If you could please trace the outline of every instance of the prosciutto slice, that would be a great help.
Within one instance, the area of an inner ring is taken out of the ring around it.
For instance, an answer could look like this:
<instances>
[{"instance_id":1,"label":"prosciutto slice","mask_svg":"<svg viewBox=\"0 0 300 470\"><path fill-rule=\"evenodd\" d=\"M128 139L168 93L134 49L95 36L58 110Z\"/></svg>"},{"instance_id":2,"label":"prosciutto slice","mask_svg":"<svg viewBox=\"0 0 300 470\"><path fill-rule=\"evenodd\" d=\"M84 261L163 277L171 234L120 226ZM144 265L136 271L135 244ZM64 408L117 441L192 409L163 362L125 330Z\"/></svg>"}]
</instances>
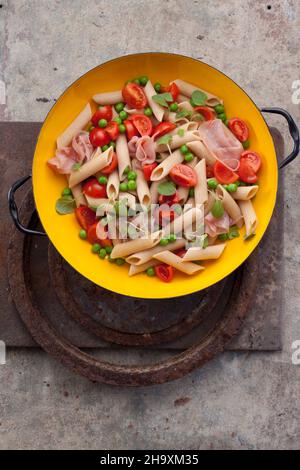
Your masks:
<instances>
[{"instance_id":1,"label":"prosciutto slice","mask_svg":"<svg viewBox=\"0 0 300 470\"><path fill-rule=\"evenodd\" d=\"M73 137L72 142L72 146L75 151L78 155L79 156L78 161L79 163L83 163L83 161L88 161L90 160L94 150L89 138L89 133L85 131L81 131Z\"/></svg>"},{"instance_id":2,"label":"prosciutto slice","mask_svg":"<svg viewBox=\"0 0 300 470\"><path fill-rule=\"evenodd\" d=\"M215 120L206 121L202 124L200 126L198 130L200 136L204 143L219 161L234 171L236 171L239 167L239 162L241 154L244 150L242 145L239 141L223 123L220 119L213 119Z\"/></svg>"},{"instance_id":3,"label":"prosciutto slice","mask_svg":"<svg viewBox=\"0 0 300 470\"><path fill-rule=\"evenodd\" d=\"M70 174L75 163L82 163L91 159L94 149L90 142L89 137L89 132L81 131L73 137L72 142L70 147L66 147L58 148L55 153L55 157L51 158L47 162L51 169L60 174Z\"/></svg>"},{"instance_id":4,"label":"prosciutto slice","mask_svg":"<svg viewBox=\"0 0 300 470\"><path fill-rule=\"evenodd\" d=\"M134 135L128 144L129 152L131 157L135 157L141 164L143 166L147 164L150 164L154 162L156 158L155 146L154 142L153 137L147 136L138 137Z\"/></svg>"},{"instance_id":5,"label":"prosciutto slice","mask_svg":"<svg viewBox=\"0 0 300 470\"><path fill-rule=\"evenodd\" d=\"M230 219L227 213L228 212L224 212L223 216L219 218L215 218L210 211L205 217L204 219L205 227L205 233L212 237L215 237L220 234L228 232L230 224Z\"/></svg>"}]
</instances>

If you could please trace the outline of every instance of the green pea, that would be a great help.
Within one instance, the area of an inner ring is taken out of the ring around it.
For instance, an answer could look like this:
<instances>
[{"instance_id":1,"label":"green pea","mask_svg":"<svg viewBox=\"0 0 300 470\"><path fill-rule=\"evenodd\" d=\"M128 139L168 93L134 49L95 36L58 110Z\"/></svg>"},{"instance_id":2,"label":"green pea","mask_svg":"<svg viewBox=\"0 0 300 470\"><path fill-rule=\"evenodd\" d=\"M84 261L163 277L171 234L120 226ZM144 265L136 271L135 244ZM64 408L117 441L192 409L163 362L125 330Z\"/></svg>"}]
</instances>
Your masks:
<instances>
[{"instance_id":1,"label":"green pea","mask_svg":"<svg viewBox=\"0 0 300 470\"><path fill-rule=\"evenodd\" d=\"M95 253L99 253L101 248L100 244L98 243L94 243L92 246L92 252Z\"/></svg>"},{"instance_id":2,"label":"green pea","mask_svg":"<svg viewBox=\"0 0 300 470\"><path fill-rule=\"evenodd\" d=\"M139 78L137 78L133 80L133 84L134 83L138 85L140 85L140 81Z\"/></svg>"},{"instance_id":3,"label":"green pea","mask_svg":"<svg viewBox=\"0 0 300 470\"><path fill-rule=\"evenodd\" d=\"M175 242L177 238L176 235L177 234L172 234L174 233L170 234L168 238L169 242Z\"/></svg>"},{"instance_id":4,"label":"green pea","mask_svg":"<svg viewBox=\"0 0 300 470\"><path fill-rule=\"evenodd\" d=\"M119 187L120 191L125 192L128 190L128 184L124 182L122 182Z\"/></svg>"},{"instance_id":5,"label":"green pea","mask_svg":"<svg viewBox=\"0 0 300 470\"><path fill-rule=\"evenodd\" d=\"M70 188L64 188L61 194L63 196L71 196L72 194L72 192Z\"/></svg>"},{"instance_id":6,"label":"green pea","mask_svg":"<svg viewBox=\"0 0 300 470\"><path fill-rule=\"evenodd\" d=\"M98 181L100 184L105 185L107 184L108 180L106 176L102 175L103 176L99 176Z\"/></svg>"},{"instance_id":7,"label":"green pea","mask_svg":"<svg viewBox=\"0 0 300 470\"><path fill-rule=\"evenodd\" d=\"M223 216L224 212L224 210L222 202L220 200L216 200L214 203L211 211L213 216L216 218L219 218Z\"/></svg>"},{"instance_id":8,"label":"green pea","mask_svg":"<svg viewBox=\"0 0 300 470\"><path fill-rule=\"evenodd\" d=\"M111 263L115 263L116 259L111 257L109 254L108 259L108 261Z\"/></svg>"},{"instance_id":9,"label":"green pea","mask_svg":"<svg viewBox=\"0 0 300 470\"><path fill-rule=\"evenodd\" d=\"M82 229L79 231L79 237L84 240L87 238L87 234L86 230Z\"/></svg>"},{"instance_id":10,"label":"green pea","mask_svg":"<svg viewBox=\"0 0 300 470\"><path fill-rule=\"evenodd\" d=\"M156 276L155 275L155 269L153 267L149 267L146 271L146 274L150 277Z\"/></svg>"},{"instance_id":11,"label":"green pea","mask_svg":"<svg viewBox=\"0 0 300 470\"><path fill-rule=\"evenodd\" d=\"M170 111L175 112L178 110L178 105L175 101L174 103L171 103L169 107Z\"/></svg>"},{"instance_id":12,"label":"green pea","mask_svg":"<svg viewBox=\"0 0 300 470\"><path fill-rule=\"evenodd\" d=\"M128 190L132 191L136 190L137 186L137 185L136 181L132 180L129 180L127 184Z\"/></svg>"},{"instance_id":13,"label":"green pea","mask_svg":"<svg viewBox=\"0 0 300 470\"><path fill-rule=\"evenodd\" d=\"M221 113L216 116L220 119L225 123L227 119L227 117L225 113Z\"/></svg>"},{"instance_id":14,"label":"green pea","mask_svg":"<svg viewBox=\"0 0 300 470\"><path fill-rule=\"evenodd\" d=\"M186 144L183 144L180 148L181 153L185 155L186 154L190 151L189 150Z\"/></svg>"},{"instance_id":15,"label":"green pea","mask_svg":"<svg viewBox=\"0 0 300 470\"><path fill-rule=\"evenodd\" d=\"M218 235L218 239L222 241L226 241L228 239L228 235L227 233L223 233Z\"/></svg>"},{"instance_id":16,"label":"green pea","mask_svg":"<svg viewBox=\"0 0 300 470\"><path fill-rule=\"evenodd\" d=\"M107 150L109 147L107 144L105 145L101 148L103 152Z\"/></svg>"},{"instance_id":17,"label":"green pea","mask_svg":"<svg viewBox=\"0 0 300 470\"><path fill-rule=\"evenodd\" d=\"M139 81L142 86L145 86L147 83L149 79L147 76L141 76L140 78L139 76Z\"/></svg>"},{"instance_id":18,"label":"green pea","mask_svg":"<svg viewBox=\"0 0 300 470\"><path fill-rule=\"evenodd\" d=\"M105 248L101 248L99 252L99 256L102 260L103 259L105 258L107 254Z\"/></svg>"},{"instance_id":19,"label":"green pea","mask_svg":"<svg viewBox=\"0 0 300 470\"><path fill-rule=\"evenodd\" d=\"M161 84L158 82L157 81L154 85L154 88L157 93L159 93L161 90Z\"/></svg>"},{"instance_id":20,"label":"green pea","mask_svg":"<svg viewBox=\"0 0 300 470\"><path fill-rule=\"evenodd\" d=\"M209 180L208 178L207 184L210 190L211 189L216 189L218 185L218 183L216 179L214 178L210 178Z\"/></svg>"},{"instance_id":21,"label":"green pea","mask_svg":"<svg viewBox=\"0 0 300 470\"><path fill-rule=\"evenodd\" d=\"M106 245L105 250L107 254L111 254L111 253L113 249L111 246L107 246Z\"/></svg>"},{"instance_id":22,"label":"green pea","mask_svg":"<svg viewBox=\"0 0 300 470\"><path fill-rule=\"evenodd\" d=\"M187 162L191 162L194 158L194 154L190 152L189 152L185 154L184 160Z\"/></svg>"},{"instance_id":23,"label":"green pea","mask_svg":"<svg viewBox=\"0 0 300 470\"><path fill-rule=\"evenodd\" d=\"M229 192L234 192L236 191L238 186L236 185L238 184L232 183L227 185L226 185L225 189Z\"/></svg>"},{"instance_id":24,"label":"green pea","mask_svg":"<svg viewBox=\"0 0 300 470\"><path fill-rule=\"evenodd\" d=\"M169 242L170 241L166 238L162 238L159 243L161 246L166 246Z\"/></svg>"},{"instance_id":25,"label":"green pea","mask_svg":"<svg viewBox=\"0 0 300 470\"><path fill-rule=\"evenodd\" d=\"M126 132L126 128L124 124L119 124L119 129L120 133L125 133Z\"/></svg>"},{"instance_id":26,"label":"green pea","mask_svg":"<svg viewBox=\"0 0 300 470\"><path fill-rule=\"evenodd\" d=\"M194 197L194 188L190 188L189 192L189 196L192 197Z\"/></svg>"},{"instance_id":27,"label":"green pea","mask_svg":"<svg viewBox=\"0 0 300 470\"><path fill-rule=\"evenodd\" d=\"M149 117L153 115L153 112L151 108L150 107L146 107L144 111L144 114Z\"/></svg>"},{"instance_id":28,"label":"green pea","mask_svg":"<svg viewBox=\"0 0 300 470\"><path fill-rule=\"evenodd\" d=\"M116 143L113 141L111 141L108 145L108 146L113 148L114 150L116 147Z\"/></svg>"},{"instance_id":29,"label":"green pea","mask_svg":"<svg viewBox=\"0 0 300 470\"><path fill-rule=\"evenodd\" d=\"M120 117L122 121L126 119L127 119L128 115L126 112L127 111L122 110L119 114L119 118Z\"/></svg>"},{"instance_id":30,"label":"green pea","mask_svg":"<svg viewBox=\"0 0 300 470\"><path fill-rule=\"evenodd\" d=\"M223 105L219 104L215 106L214 109L218 115L219 114L226 112L225 111L225 107Z\"/></svg>"},{"instance_id":31,"label":"green pea","mask_svg":"<svg viewBox=\"0 0 300 470\"><path fill-rule=\"evenodd\" d=\"M113 119L116 123L117 122L118 125L121 125L122 123L122 119L118 116Z\"/></svg>"},{"instance_id":32,"label":"green pea","mask_svg":"<svg viewBox=\"0 0 300 470\"><path fill-rule=\"evenodd\" d=\"M242 143L244 149L248 149L250 147L250 143L249 139L243 142Z\"/></svg>"},{"instance_id":33,"label":"green pea","mask_svg":"<svg viewBox=\"0 0 300 470\"><path fill-rule=\"evenodd\" d=\"M126 105L122 102L118 102L120 103L115 104L115 106L114 106L116 111L119 113L122 111L125 106Z\"/></svg>"},{"instance_id":34,"label":"green pea","mask_svg":"<svg viewBox=\"0 0 300 470\"><path fill-rule=\"evenodd\" d=\"M125 263L125 259L121 258L117 258L116 260L116 264L119 266L123 265Z\"/></svg>"},{"instance_id":35,"label":"green pea","mask_svg":"<svg viewBox=\"0 0 300 470\"><path fill-rule=\"evenodd\" d=\"M101 128L105 128L107 125L107 120L105 119L100 119L98 122L98 126Z\"/></svg>"},{"instance_id":36,"label":"green pea","mask_svg":"<svg viewBox=\"0 0 300 470\"><path fill-rule=\"evenodd\" d=\"M127 175L128 180L136 180L137 177L137 173L134 171L129 171Z\"/></svg>"}]
</instances>

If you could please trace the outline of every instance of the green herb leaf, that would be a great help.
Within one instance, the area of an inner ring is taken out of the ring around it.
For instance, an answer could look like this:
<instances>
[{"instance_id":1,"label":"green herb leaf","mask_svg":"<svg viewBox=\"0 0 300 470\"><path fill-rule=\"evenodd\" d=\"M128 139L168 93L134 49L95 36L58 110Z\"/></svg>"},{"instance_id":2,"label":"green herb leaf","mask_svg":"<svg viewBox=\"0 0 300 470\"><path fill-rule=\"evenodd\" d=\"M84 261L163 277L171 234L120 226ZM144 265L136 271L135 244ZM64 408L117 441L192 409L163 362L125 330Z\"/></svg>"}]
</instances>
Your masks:
<instances>
[{"instance_id":1,"label":"green herb leaf","mask_svg":"<svg viewBox=\"0 0 300 470\"><path fill-rule=\"evenodd\" d=\"M80 163L76 163L72 166L72 170L75 171L77 171L81 168L82 164Z\"/></svg>"},{"instance_id":2,"label":"green herb leaf","mask_svg":"<svg viewBox=\"0 0 300 470\"><path fill-rule=\"evenodd\" d=\"M192 118L193 122L194 120L197 121L204 121L204 118L202 114L198 113L197 113L193 115Z\"/></svg>"},{"instance_id":3,"label":"green herb leaf","mask_svg":"<svg viewBox=\"0 0 300 470\"><path fill-rule=\"evenodd\" d=\"M245 241L248 240L252 239L255 235L255 233L251 233L253 234L245 235L243 236L245 237L243 237Z\"/></svg>"},{"instance_id":4,"label":"green herb leaf","mask_svg":"<svg viewBox=\"0 0 300 470\"><path fill-rule=\"evenodd\" d=\"M168 109L168 102L172 102L173 100L171 93L160 93L162 94L157 94L152 96L153 101L158 104L164 107L167 107Z\"/></svg>"},{"instance_id":5,"label":"green herb leaf","mask_svg":"<svg viewBox=\"0 0 300 470\"><path fill-rule=\"evenodd\" d=\"M159 184L157 188L159 194L167 196L171 196L171 195L175 194L176 190L176 186L173 182L169 181L167 181Z\"/></svg>"},{"instance_id":6,"label":"green herb leaf","mask_svg":"<svg viewBox=\"0 0 300 470\"><path fill-rule=\"evenodd\" d=\"M237 226L233 226L229 228L228 236L228 240L229 238L230 240L234 238L236 238L240 236Z\"/></svg>"},{"instance_id":7,"label":"green herb leaf","mask_svg":"<svg viewBox=\"0 0 300 470\"><path fill-rule=\"evenodd\" d=\"M191 96L191 100L193 104L193 106L202 106L206 103L207 99L207 95L203 92L199 90L195 90L192 94Z\"/></svg>"},{"instance_id":8,"label":"green herb leaf","mask_svg":"<svg viewBox=\"0 0 300 470\"><path fill-rule=\"evenodd\" d=\"M201 235L200 240L201 242L201 246L204 250L208 245L208 236L205 232L205 234Z\"/></svg>"},{"instance_id":9,"label":"green herb leaf","mask_svg":"<svg viewBox=\"0 0 300 470\"><path fill-rule=\"evenodd\" d=\"M182 111L177 112L176 117L176 119L185 118L190 118L192 114L191 112L185 109L180 110Z\"/></svg>"},{"instance_id":10,"label":"green herb leaf","mask_svg":"<svg viewBox=\"0 0 300 470\"><path fill-rule=\"evenodd\" d=\"M171 142L172 138L173 137L169 134L167 134L163 136L159 139L158 138L157 144L160 145L167 145Z\"/></svg>"},{"instance_id":11,"label":"green herb leaf","mask_svg":"<svg viewBox=\"0 0 300 470\"><path fill-rule=\"evenodd\" d=\"M180 136L178 137L183 137L184 135L184 129L178 129L177 134Z\"/></svg>"},{"instance_id":12,"label":"green herb leaf","mask_svg":"<svg viewBox=\"0 0 300 470\"><path fill-rule=\"evenodd\" d=\"M76 208L76 204L74 198L71 196L64 196L60 198L56 201L55 210L61 215L63 215L73 213L75 208Z\"/></svg>"}]
</instances>

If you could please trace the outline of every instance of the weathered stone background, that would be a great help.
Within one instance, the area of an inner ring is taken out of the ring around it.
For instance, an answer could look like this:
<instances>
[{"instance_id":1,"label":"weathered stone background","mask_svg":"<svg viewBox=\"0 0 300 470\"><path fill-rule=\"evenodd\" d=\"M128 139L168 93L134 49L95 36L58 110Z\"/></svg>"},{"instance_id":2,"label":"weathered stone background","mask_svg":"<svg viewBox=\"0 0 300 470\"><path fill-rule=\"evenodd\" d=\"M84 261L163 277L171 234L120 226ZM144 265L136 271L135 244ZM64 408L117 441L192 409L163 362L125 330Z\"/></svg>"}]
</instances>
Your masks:
<instances>
[{"instance_id":1,"label":"weathered stone background","mask_svg":"<svg viewBox=\"0 0 300 470\"><path fill-rule=\"evenodd\" d=\"M264 448L299 448L300 436L299 411L300 369L291 362L292 342L300 337L300 282L299 259L300 217L299 198L300 169L298 161L286 169L284 273L285 308L283 322L283 353L226 353L202 369L179 381L157 387L131 390L115 388L94 384L72 374L39 350L8 350L7 365L0 366L0 448L116 448L176 448L180 449L225 448L251 449ZM169 0L162 1L114 0L105 1L75 0L0 0L0 119L38 121L43 119L55 100L70 82L98 63L120 55L140 51L167 51L185 54L202 59L227 73L247 91L259 106L281 106L287 108L300 123L300 105L292 103L292 82L300 79L300 2L296 0L232 0L223 1ZM280 128L288 142L285 124L280 119L270 118L270 123ZM148 353L137 353L132 360L148 361ZM108 358L115 359L116 353L103 352Z\"/></svg>"}]
</instances>

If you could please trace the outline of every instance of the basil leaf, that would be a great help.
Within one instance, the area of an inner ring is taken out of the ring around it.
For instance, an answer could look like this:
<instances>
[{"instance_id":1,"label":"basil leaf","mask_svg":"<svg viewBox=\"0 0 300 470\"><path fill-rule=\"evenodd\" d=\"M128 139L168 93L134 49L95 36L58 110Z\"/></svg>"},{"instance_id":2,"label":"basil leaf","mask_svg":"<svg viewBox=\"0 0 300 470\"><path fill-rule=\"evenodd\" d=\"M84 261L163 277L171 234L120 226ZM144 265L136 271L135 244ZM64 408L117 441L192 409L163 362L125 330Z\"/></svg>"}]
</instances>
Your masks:
<instances>
[{"instance_id":1,"label":"basil leaf","mask_svg":"<svg viewBox=\"0 0 300 470\"><path fill-rule=\"evenodd\" d=\"M180 110L182 111L177 112L176 117L176 119L185 118L190 118L192 114L191 112L185 109Z\"/></svg>"},{"instance_id":2,"label":"basil leaf","mask_svg":"<svg viewBox=\"0 0 300 470\"><path fill-rule=\"evenodd\" d=\"M60 198L56 201L56 203L55 208L58 214L63 215L73 213L76 206L76 204L74 198L71 196L64 196Z\"/></svg>"},{"instance_id":3,"label":"basil leaf","mask_svg":"<svg viewBox=\"0 0 300 470\"><path fill-rule=\"evenodd\" d=\"M206 234L204 234L200 237L203 237L201 238L202 248L205 249L208 245L208 235Z\"/></svg>"},{"instance_id":4,"label":"basil leaf","mask_svg":"<svg viewBox=\"0 0 300 470\"><path fill-rule=\"evenodd\" d=\"M182 128L178 130L177 134L181 137L183 137L185 133L184 128L183 130Z\"/></svg>"},{"instance_id":5,"label":"basil leaf","mask_svg":"<svg viewBox=\"0 0 300 470\"><path fill-rule=\"evenodd\" d=\"M191 97L191 101L193 106L202 106L206 103L207 99L207 95L203 92L199 90L195 90L192 94Z\"/></svg>"},{"instance_id":6,"label":"basil leaf","mask_svg":"<svg viewBox=\"0 0 300 470\"><path fill-rule=\"evenodd\" d=\"M160 145L168 145L172 139L172 136L168 134L167 134L163 136L159 139L158 138L157 144Z\"/></svg>"},{"instance_id":7,"label":"basil leaf","mask_svg":"<svg viewBox=\"0 0 300 470\"><path fill-rule=\"evenodd\" d=\"M157 188L159 194L167 196L170 196L176 193L176 187L174 183L169 181L167 181L159 184Z\"/></svg>"},{"instance_id":8,"label":"basil leaf","mask_svg":"<svg viewBox=\"0 0 300 470\"><path fill-rule=\"evenodd\" d=\"M158 104L164 107L168 107L168 102L172 102L173 100L171 93L160 93L162 94L157 94L152 96L153 101Z\"/></svg>"},{"instance_id":9,"label":"basil leaf","mask_svg":"<svg viewBox=\"0 0 300 470\"><path fill-rule=\"evenodd\" d=\"M243 237L245 241L248 240L252 239L255 235L255 233L251 233L253 234L245 235L243 236L245 237Z\"/></svg>"},{"instance_id":10,"label":"basil leaf","mask_svg":"<svg viewBox=\"0 0 300 470\"><path fill-rule=\"evenodd\" d=\"M82 164L80 163L76 163L72 166L72 170L75 171L77 171L81 168Z\"/></svg>"},{"instance_id":11,"label":"basil leaf","mask_svg":"<svg viewBox=\"0 0 300 470\"><path fill-rule=\"evenodd\" d=\"M228 236L228 240L229 238L230 240L234 238L236 238L240 236L237 226L233 226L229 228Z\"/></svg>"}]
</instances>

